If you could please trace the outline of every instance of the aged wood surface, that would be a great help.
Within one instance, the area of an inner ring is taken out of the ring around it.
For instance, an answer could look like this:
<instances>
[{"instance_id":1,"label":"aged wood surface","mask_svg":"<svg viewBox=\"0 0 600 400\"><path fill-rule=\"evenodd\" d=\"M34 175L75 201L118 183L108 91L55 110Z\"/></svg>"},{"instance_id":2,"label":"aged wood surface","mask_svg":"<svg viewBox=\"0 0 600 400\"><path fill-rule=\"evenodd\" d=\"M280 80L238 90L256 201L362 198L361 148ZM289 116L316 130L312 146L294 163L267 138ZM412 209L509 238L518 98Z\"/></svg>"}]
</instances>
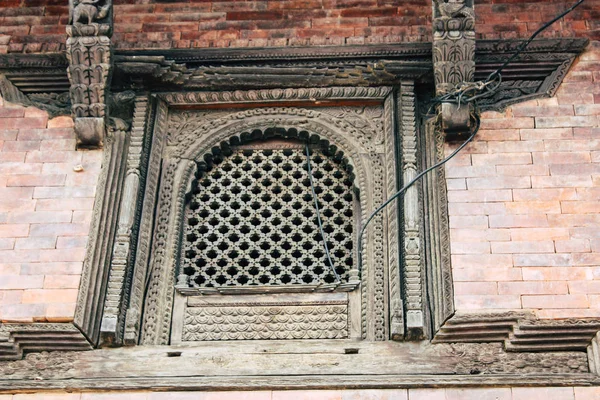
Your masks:
<instances>
[{"instance_id":1,"label":"aged wood surface","mask_svg":"<svg viewBox=\"0 0 600 400\"><path fill-rule=\"evenodd\" d=\"M199 345L157 346L96 350L87 352L65 352L29 354L24 360L0 363L0 392L50 389L131 390L137 389L164 390L230 390L310 388L396 388L407 387L541 385L600 385L600 378L587 372L587 358L585 352L555 353L505 353L499 344L482 344L432 345L428 343L364 342L349 340L330 340L318 341L303 340L299 341L264 341L212 342Z\"/></svg>"}]
</instances>

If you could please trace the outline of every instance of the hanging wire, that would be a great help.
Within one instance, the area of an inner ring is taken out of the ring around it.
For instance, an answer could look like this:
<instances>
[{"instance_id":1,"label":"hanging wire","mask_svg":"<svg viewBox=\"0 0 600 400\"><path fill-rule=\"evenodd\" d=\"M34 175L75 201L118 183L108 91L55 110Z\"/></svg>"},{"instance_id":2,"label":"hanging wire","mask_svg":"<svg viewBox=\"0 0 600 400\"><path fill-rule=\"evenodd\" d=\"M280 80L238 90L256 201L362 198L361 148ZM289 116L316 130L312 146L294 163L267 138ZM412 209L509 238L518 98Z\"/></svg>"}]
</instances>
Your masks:
<instances>
[{"instance_id":1,"label":"hanging wire","mask_svg":"<svg viewBox=\"0 0 600 400\"><path fill-rule=\"evenodd\" d=\"M433 107L442 103L452 103L460 105L464 103L473 104L473 109L471 113L471 117L475 122L474 129L472 129L470 136L446 158L423 171L398 191L371 213L362 227L359 233L358 240L358 260L359 270L362 270L363 236L369 223L373 220L375 216L394 200L406 192L406 190L428 173L446 163L462 150L465 146L473 140L480 127L480 115L477 100L491 95L499 89L502 82L501 71L517 58L534 39L538 35L555 22L562 18L584 2L586 0L579 0L572 6L543 25L531 35L529 39L522 43L514 54L510 57L497 69L488 76L485 81L473 82L467 82L457 85L455 90L432 99L427 114L431 114Z\"/></svg>"},{"instance_id":2,"label":"hanging wire","mask_svg":"<svg viewBox=\"0 0 600 400\"><path fill-rule=\"evenodd\" d=\"M318 224L323 244L330 268L332 272L335 277L336 281L341 282L341 279L339 275L336 271L331 257L325 234L321 219L317 196L315 189L310 160L310 155L309 146L307 143L305 146L306 153L307 165L308 174L310 182L312 194L315 206Z\"/></svg>"}]
</instances>

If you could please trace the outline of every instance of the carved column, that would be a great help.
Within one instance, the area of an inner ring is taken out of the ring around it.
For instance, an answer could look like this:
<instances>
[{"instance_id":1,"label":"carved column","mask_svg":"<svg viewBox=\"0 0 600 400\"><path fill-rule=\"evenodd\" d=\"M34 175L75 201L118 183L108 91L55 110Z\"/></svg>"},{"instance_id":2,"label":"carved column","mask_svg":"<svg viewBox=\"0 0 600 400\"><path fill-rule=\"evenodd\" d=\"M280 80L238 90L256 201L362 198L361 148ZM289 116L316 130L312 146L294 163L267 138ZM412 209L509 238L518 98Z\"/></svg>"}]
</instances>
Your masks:
<instances>
[{"instance_id":1,"label":"carved column","mask_svg":"<svg viewBox=\"0 0 600 400\"><path fill-rule=\"evenodd\" d=\"M436 94L438 96L453 92L464 83L473 82L475 66L475 22L473 4L473 0L433 0L433 59ZM442 118L442 128L451 139L468 130L470 126L470 108L469 104L442 103L440 110Z\"/></svg>"},{"instance_id":2,"label":"carved column","mask_svg":"<svg viewBox=\"0 0 600 400\"><path fill-rule=\"evenodd\" d=\"M71 85L70 92L72 107L72 113L75 119L75 128L79 146L92 147L102 147L106 126L106 120L108 112L106 101L112 70L111 48L112 24L112 0L69 0L70 19L67 28L67 56L69 63L67 71Z\"/></svg>"}]
</instances>

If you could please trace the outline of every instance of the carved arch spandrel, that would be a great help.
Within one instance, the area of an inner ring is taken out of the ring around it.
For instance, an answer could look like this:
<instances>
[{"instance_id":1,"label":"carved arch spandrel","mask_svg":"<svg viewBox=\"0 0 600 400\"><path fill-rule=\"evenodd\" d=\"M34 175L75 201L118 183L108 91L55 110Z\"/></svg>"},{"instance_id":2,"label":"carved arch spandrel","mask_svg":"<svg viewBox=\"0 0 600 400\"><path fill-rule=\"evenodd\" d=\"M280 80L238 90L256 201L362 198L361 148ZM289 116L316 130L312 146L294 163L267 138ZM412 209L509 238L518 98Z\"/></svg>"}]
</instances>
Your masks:
<instances>
[{"instance_id":1,"label":"carved arch spandrel","mask_svg":"<svg viewBox=\"0 0 600 400\"><path fill-rule=\"evenodd\" d=\"M351 159L356 173L356 185L362 193L370 193L370 196L361 196L362 219L386 199L387 174L396 174L395 163L385 163L385 143L395 138L384 139L385 131L364 134L362 130L354 128L346 120L334 117L317 109L284 107L280 108L257 108L233 112L213 111L220 114L217 118L206 118L206 123L184 130L184 140L175 140L170 135L172 128L154 134L167 135L167 145L163 154L161 185L157 205L156 220L145 304L145 314L142 320L143 329L140 342L144 344L168 344L179 241L179 233L183 219L184 197L196 168L195 158L204 154L222 141L245 131L274 127L302 129L326 139L335 144ZM385 340L389 337L387 316L388 298L387 290L388 264L388 242L395 239L398 235L387 236L386 222L396 217L384 215L374 220L368 231L363 262L362 309L381 317L371 319L363 313L362 336L370 340ZM383 96L378 95L380 106L383 110ZM387 130L388 134L393 134L393 130ZM376 263L373 259L384 260ZM387 89L385 96L392 90Z\"/></svg>"}]
</instances>

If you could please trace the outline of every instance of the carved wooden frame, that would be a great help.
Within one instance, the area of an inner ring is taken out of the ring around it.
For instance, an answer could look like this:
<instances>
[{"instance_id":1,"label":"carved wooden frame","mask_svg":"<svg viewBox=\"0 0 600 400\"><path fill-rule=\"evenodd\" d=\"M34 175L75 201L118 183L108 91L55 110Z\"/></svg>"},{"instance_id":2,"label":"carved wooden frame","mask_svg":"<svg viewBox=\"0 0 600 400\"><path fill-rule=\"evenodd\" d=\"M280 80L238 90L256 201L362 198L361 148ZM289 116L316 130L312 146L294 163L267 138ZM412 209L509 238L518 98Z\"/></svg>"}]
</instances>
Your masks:
<instances>
[{"instance_id":1,"label":"carved wooden frame","mask_svg":"<svg viewBox=\"0 0 600 400\"><path fill-rule=\"evenodd\" d=\"M357 177L356 185L362 192L375 194L361 197L363 219L397 187L395 154L397 150L394 140L395 122L395 99L391 88L335 88L296 89L232 92L167 93L158 95L155 136L160 136L161 149L152 148L152 153L162 154L162 169L157 203L156 224L149 266L148 287L144 307L143 330L139 341L144 344L168 344L175 277L176 255L185 194L196 165L194 159L199 158L223 140L247 130L276 126L286 128L296 126L327 139L336 144L353 161ZM388 318L388 283L395 282L389 289L394 328L394 338L404 337L402 293L399 262L397 224L398 214L394 203L381 217L376 218L368 231L364 257L362 297L364 306L361 326L362 337L371 340L387 340L390 335ZM320 112L318 108L304 109L328 101L355 101L380 102L384 114L382 130L379 138L369 137L344 121ZM192 132L179 140L170 137L166 122L169 107L212 106L231 107L236 104L251 108L241 111L234 110L225 115L201 125L198 130L206 133L200 139ZM406 159L411 159L411 170L416 169L416 127L414 120L414 97L412 84L406 82L402 87L403 94L410 102L404 111L404 119L414 121L401 127L408 130L404 142L412 140L415 146L405 148L411 153ZM410 274L413 280L409 287L413 294L415 311L422 315L422 282L419 252L417 262ZM419 205L410 194L407 204L417 212ZM374 259L385 261L378 269L374 267ZM140 232L140 241L151 233L146 230ZM141 304L142 299L131 297L131 304ZM142 285L134 277L133 288ZM144 260L149 256L138 253L138 259ZM135 337L135 329L124 335ZM145 275L137 272L133 273L138 279ZM136 269L143 266L136 262ZM272 104L278 107L264 107ZM422 316L420 329L422 333Z\"/></svg>"}]
</instances>

